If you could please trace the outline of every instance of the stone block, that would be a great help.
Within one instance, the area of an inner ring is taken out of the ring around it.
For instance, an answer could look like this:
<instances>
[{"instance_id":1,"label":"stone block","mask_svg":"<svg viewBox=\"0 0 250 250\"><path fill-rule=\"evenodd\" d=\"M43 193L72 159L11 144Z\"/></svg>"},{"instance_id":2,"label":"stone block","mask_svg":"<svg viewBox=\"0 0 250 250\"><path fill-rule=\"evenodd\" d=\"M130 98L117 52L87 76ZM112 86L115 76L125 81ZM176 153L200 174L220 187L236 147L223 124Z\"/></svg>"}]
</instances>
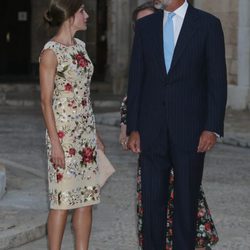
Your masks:
<instances>
[{"instance_id":1,"label":"stone block","mask_svg":"<svg viewBox=\"0 0 250 250\"><path fill-rule=\"evenodd\" d=\"M238 64L237 60L232 60L229 71L229 73L233 75L237 75L238 73Z\"/></svg>"},{"instance_id":2,"label":"stone block","mask_svg":"<svg viewBox=\"0 0 250 250\"><path fill-rule=\"evenodd\" d=\"M226 58L229 59L233 59L234 51L234 46L229 44L226 44Z\"/></svg>"},{"instance_id":3,"label":"stone block","mask_svg":"<svg viewBox=\"0 0 250 250\"><path fill-rule=\"evenodd\" d=\"M5 93L1 93L0 91L0 105L6 104L5 103L6 97Z\"/></svg>"},{"instance_id":4,"label":"stone block","mask_svg":"<svg viewBox=\"0 0 250 250\"><path fill-rule=\"evenodd\" d=\"M203 9L211 13L212 13L216 11L224 12L228 12L232 10L237 11L238 9L238 1L236 0L219 0L221 1L215 0L208 0L210 1L204 0L195 0L194 3L195 6L199 8Z\"/></svg>"},{"instance_id":5,"label":"stone block","mask_svg":"<svg viewBox=\"0 0 250 250\"><path fill-rule=\"evenodd\" d=\"M230 44L235 44L233 45L237 46L238 40L238 28L229 28L228 33L229 31L229 38L230 36L229 40Z\"/></svg>"},{"instance_id":6,"label":"stone block","mask_svg":"<svg viewBox=\"0 0 250 250\"><path fill-rule=\"evenodd\" d=\"M228 83L232 85L237 85L237 75L228 74Z\"/></svg>"},{"instance_id":7,"label":"stone block","mask_svg":"<svg viewBox=\"0 0 250 250\"><path fill-rule=\"evenodd\" d=\"M4 166L0 165L0 199L2 198L6 191L6 171Z\"/></svg>"}]
</instances>

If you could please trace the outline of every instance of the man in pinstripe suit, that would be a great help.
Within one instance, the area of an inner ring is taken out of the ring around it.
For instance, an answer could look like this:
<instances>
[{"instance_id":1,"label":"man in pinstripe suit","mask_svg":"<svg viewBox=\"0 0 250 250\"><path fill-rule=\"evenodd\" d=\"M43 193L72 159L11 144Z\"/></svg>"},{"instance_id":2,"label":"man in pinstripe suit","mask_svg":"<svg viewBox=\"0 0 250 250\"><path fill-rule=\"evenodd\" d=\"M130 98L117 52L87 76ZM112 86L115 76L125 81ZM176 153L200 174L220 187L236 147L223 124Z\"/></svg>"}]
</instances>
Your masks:
<instances>
[{"instance_id":1,"label":"man in pinstripe suit","mask_svg":"<svg viewBox=\"0 0 250 250\"><path fill-rule=\"evenodd\" d=\"M136 24L134 41L129 76L127 130L129 137L128 146L132 152L140 154L140 162L142 169L142 184L143 222L144 250L166 250L166 211L168 195L168 179L170 170L173 165L175 174L174 225L173 232L174 250L193 250L195 246L196 218L198 194L202 179L203 168L205 153L211 149L216 142L216 137L223 136L223 125L225 112L227 89L224 37L220 21L215 17L193 7L185 0L162 0L165 10L141 19Z\"/></svg>"}]
</instances>

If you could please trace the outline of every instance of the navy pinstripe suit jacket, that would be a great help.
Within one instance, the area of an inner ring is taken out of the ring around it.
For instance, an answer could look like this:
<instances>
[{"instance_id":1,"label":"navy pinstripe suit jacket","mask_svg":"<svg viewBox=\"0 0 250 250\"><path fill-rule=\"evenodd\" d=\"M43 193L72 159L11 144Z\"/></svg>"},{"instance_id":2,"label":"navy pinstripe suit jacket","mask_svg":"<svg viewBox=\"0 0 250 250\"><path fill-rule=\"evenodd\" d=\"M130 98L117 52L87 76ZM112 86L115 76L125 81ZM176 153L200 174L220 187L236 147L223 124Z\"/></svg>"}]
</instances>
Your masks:
<instances>
[{"instance_id":1,"label":"navy pinstripe suit jacket","mask_svg":"<svg viewBox=\"0 0 250 250\"><path fill-rule=\"evenodd\" d=\"M177 43L175 49L171 67L167 75L164 62L163 41L163 10L141 19L136 23L134 40L130 67L128 93L127 134L129 134L133 131L139 131L141 138L141 146L142 150L148 147L159 135L162 126L166 126L168 130L171 141L177 146L186 150L196 150L201 132L205 130L216 132L223 137L223 127L227 93L227 87L224 37L221 25L219 19L207 13L197 9L189 5Z\"/></svg>"}]
</instances>

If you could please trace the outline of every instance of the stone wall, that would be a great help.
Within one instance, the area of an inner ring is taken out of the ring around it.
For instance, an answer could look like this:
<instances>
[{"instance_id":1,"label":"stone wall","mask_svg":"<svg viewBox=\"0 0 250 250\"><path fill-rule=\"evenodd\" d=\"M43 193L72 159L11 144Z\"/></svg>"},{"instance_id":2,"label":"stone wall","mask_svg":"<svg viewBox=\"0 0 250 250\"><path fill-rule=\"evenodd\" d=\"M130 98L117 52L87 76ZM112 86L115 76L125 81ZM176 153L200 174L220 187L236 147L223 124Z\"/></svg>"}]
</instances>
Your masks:
<instances>
[{"instance_id":1,"label":"stone wall","mask_svg":"<svg viewBox=\"0 0 250 250\"><path fill-rule=\"evenodd\" d=\"M211 13L218 17L221 20L224 32L225 37L226 51L226 57L228 73L228 83L235 85L237 84L238 66L237 46L238 34L238 18L239 0L195 0L194 3L195 7L202 9Z\"/></svg>"},{"instance_id":2,"label":"stone wall","mask_svg":"<svg viewBox=\"0 0 250 250\"><path fill-rule=\"evenodd\" d=\"M0 201L1 199L4 195L6 191L6 172L5 167L0 164Z\"/></svg>"},{"instance_id":3,"label":"stone wall","mask_svg":"<svg viewBox=\"0 0 250 250\"><path fill-rule=\"evenodd\" d=\"M250 109L250 0L239 0L239 14L238 37L238 81L237 86L229 86L229 98L228 105L235 109L243 109L247 108Z\"/></svg>"},{"instance_id":4,"label":"stone wall","mask_svg":"<svg viewBox=\"0 0 250 250\"><path fill-rule=\"evenodd\" d=\"M112 84L114 94L119 94L124 93L127 83L128 67L130 50L131 30L131 20L130 1L124 0L108 0L108 55L108 59L107 78Z\"/></svg>"},{"instance_id":5,"label":"stone wall","mask_svg":"<svg viewBox=\"0 0 250 250\"><path fill-rule=\"evenodd\" d=\"M85 0L84 3L89 16L88 23L88 28L86 32L82 32L78 35L86 42L88 53L91 59L95 64L96 60L96 47L97 37L96 20L96 16L97 0Z\"/></svg>"},{"instance_id":6,"label":"stone wall","mask_svg":"<svg viewBox=\"0 0 250 250\"><path fill-rule=\"evenodd\" d=\"M225 35L227 65L228 69L228 81L229 85L228 92L228 106L233 109L240 110L250 108L250 37L250 1L248 0L199 0L195 0L195 7L205 10L214 14L221 19Z\"/></svg>"}]
</instances>

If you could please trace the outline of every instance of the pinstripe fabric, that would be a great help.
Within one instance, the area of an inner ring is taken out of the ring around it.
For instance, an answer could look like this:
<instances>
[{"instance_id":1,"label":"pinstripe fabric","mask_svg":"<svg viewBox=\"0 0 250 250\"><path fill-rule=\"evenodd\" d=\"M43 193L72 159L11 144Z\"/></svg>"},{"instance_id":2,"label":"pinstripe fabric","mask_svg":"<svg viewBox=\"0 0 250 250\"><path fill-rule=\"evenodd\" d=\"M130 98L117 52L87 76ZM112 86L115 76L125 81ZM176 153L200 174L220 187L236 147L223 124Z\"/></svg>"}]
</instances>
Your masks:
<instances>
[{"instance_id":1,"label":"pinstripe fabric","mask_svg":"<svg viewBox=\"0 0 250 250\"><path fill-rule=\"evenodd\" d=\"M156 225L159 221L164 220L164 215L159 212L158 217L153 220L152 211L159 211L160 207L157 202L151 202L157 198L157 190L162 198L166 195L162 187L167 185L165 182L168 171L165 169L164 176L154 169L162 169L167 168L170 159L176 174L175 184L176 196L174 215L174 250L194 250L194 234L195 216L191 216L196 211L198 187L201 181L204 156L196 153L200 135L202 131L207 130L215 132L222 136L227 93L227 85L224 40L222 28L219 20L212 15L196 9L189 5L175 49L170 70L166 73L163 48L163 12L161 11L139 20L136 25L134 42L130 67L128 91L127 134L138 130L140 134L142 152L141 156L142 174L142 197L143 209L147 210L144 220L144 237L148 240L144 250L165 250L160 238L154 241L154 235L163 233L162 224ZM165 158L161 158L157 153L160 147L153 147L155 151L150 150L155 142L159 142L162 150L166 152ZM165 140L163 134L168 135ZM164 144L163 140L169 142Z\"/></svg>"},{"instance_id":2,"label":"pinstripe fabric","mask_svg":"<svg viewBox=\"0 0 250 250\"><path fill-rule=\"evenodd\" d=\"M204 130L214 131L223 137L223 125L225 110L227 91L227 86L224 39L220 21L211 15L189 6L179 38L176 45L170 71L166 74L163 49L163 32L162 28L163 12L160 11L137 22L135 30L135 35L130 67L128 91L128 134L132 131L140 131L142 139L142 147L148 147L154 138L156 138L160 128L162 114L167 110L170 133L174 138L174 142L180 147L186 150L196 150L200 134Z\"/></svg>"}]
</instances>

